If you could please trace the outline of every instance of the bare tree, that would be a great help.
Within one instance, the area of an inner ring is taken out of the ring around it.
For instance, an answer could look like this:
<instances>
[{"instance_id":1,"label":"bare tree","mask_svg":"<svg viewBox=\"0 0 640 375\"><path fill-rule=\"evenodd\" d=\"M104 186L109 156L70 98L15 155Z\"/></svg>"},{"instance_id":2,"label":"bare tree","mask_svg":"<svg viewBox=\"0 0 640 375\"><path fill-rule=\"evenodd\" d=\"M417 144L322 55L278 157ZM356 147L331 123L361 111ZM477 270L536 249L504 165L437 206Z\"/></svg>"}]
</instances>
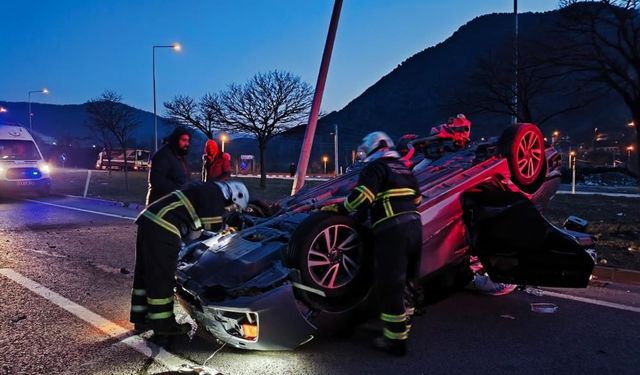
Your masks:
<instances>
[{"instance_id":1,"label":"bare tree","mask_svg":"<svg viewBox=\"0 0 640 375\"><path fill-rule=\"evenodd\" d=\"M576 0L560 0L562 18L558 24L558 29L565 33L562 58L563 63L575 71L583 74L586 81L604 83L620 96L628 108L636 128L640 122L640 0L601 0L585 2ZM636 143L640 143L640 133L636 131Z\"/></svg>"},{"instance_id":2,"label":"bare tree","mask_svg":"<svg viewBox=\"0 0 640 375\"><path fill-rule=\"evenodd\" d=\"M541 125L557 116L583 107L597 96L580 86L575 85L575 77L568 75L566 70L556 64L552 56L546 53L546 46L530 40L521 40L519 48L520 62L515 67L511 54L510 43L504 43L503 47L489 53L479 59L464 81L463 87L455 90L454 97L451 101L461 110L470 113L489 113L507 115L515 118L520 122L530 122ZM514 106L513 101L517 91L518 106ZM517 90L515 84L514 73L517 68Z\"/></svg>"},{"instance_id":3,"label":"bare tree","mask_svg":"<svg viewBox=\"0 0 640 375\"><path fill-rule=\"evenodd\" d=\"M308 115L312 97L312 87L290 72L271 71L266 73L259 73L255 75L244 85L232 84L225 90L218 95L210 95L206 97L203 103L215 118L219 119L228 131L253 135L257 140L259 149L261 177L260 186L266 188L266 163L265 154L268 142L274 137L283 133L292 127L302 124Z\"/></svg>"},{"instance_id":4,"label":"bare tree","mask_svg":"<svg viewBox=\"0 0 640 375\"><path fill-rule=\"evenodd\" d=\"M201 132L209 139L213 139L213 132L221 127L220 119L216 116L217 112L211 110L206 104L216 99L212 94L206 94L200 101L188 96L177 96L171 101L163 103L170 122L177 125L189 127L197 130Z\"/></svg>"},{"instance_id":5,"label":"bare tree","mask_svg":"<svg viewBox=\"0 0 640 375\"><path fill-rule=\"evenodd\" d=\"M139 124L133 108L122 103L122 99L120 95L112 91L106 91L98 97L90 100L85 104L85 108L89 115L92 128L97 130L103 134L110 134L123 150L124 162L125 188L128 192L128 169L127 146L133 131Z\"/></svg>"}]
</instances>

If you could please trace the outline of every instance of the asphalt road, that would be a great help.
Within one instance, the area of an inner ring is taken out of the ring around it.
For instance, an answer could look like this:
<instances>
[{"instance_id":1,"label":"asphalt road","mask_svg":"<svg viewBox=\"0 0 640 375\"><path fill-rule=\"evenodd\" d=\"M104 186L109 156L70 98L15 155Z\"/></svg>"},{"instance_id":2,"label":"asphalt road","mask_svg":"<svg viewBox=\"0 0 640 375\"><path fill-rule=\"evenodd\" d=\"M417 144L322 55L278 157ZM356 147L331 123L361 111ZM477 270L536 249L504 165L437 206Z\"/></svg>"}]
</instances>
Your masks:
<instances>
[{"instance_id":1,"label":"asphalt road","mask_svg":"<svg viewBox=\"0 0 640 375\"><path fill-rule=\"evenodd\" d=\"M167 367L189 361L201 363L219 347L213 340L200 336L175 342L167 354L146 341L129 337L128 310L134 258L135 226L132 219L137 213L130 209L89 200L66 198L0 201L0 374L172 374ZM554 296L537 296L518 291L506 296L490 297L462 291L427 307L426 314L415 319L410 339L410 354L403 359L392 358L370 350L369 343L375 331L362 327L349 337L316 339L295 352L249 352L223 348L208 364L224 374L490 374L508 373L519 374L609 374L636 374L640 365L640 287L608 284L581 290L554 290ZM530 303L549 302L559 306L555 314L532 313Z\"/></svg>"}]
</instances>

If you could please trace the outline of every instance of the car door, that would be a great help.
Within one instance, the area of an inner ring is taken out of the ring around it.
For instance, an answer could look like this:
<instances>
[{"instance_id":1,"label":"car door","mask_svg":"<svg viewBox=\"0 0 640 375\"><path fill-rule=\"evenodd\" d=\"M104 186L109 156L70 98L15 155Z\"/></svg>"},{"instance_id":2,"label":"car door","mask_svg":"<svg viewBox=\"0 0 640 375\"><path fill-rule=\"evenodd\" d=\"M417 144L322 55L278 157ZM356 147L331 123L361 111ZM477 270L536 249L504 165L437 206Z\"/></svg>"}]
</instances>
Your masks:
<instances>
[{"instance_id":1,"label":"car door","mask_svg":"<svg viewBox=\"0 0 640 375\"><path fill-rule=\"evenodd\" d=\"M477 255L493 281L517 284L558 287L586 287L594 266L594 260L586 251L585 247L569 232L552 225L524 195L518 193L501 191L485 192L470 192L463 195L463 215L472 252Z\"/></svg>"}]
</instances>

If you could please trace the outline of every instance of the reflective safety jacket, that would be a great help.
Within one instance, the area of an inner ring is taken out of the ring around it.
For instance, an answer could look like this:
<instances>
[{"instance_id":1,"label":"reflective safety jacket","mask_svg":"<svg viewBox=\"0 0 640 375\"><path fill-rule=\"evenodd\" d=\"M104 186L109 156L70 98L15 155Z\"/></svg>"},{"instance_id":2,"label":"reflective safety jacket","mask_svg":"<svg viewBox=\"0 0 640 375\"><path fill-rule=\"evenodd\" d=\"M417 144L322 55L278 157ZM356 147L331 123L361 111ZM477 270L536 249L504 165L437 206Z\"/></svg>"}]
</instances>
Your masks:
<instances>
[{"instance_id":1,"label":"reflective safety jacket","mask_svg":"<svg viewBox=\"0 0 640 375\"><path fill-rule=\"evenodd\" d=\"M222 217L226 206L230 204L225 198L220 188L213 182L193 183L182 190L177 190L163 197L150 205L138 216L136 223L146 220L156 224L162 228L182 238L191 231L203 229L215 231L221 229L223 221Z\"/></svg>"},{"instance_id":2,"label":"reflective safety jacket","mask_svg":"<svg viewBox=\"0 0 640 375\"><path fill-rule=\"evenodd\" d=\"M344 210L351 213L370 206L371 221L374 227L388 219L395 216L408 213L415 213L417 205L421 203L421 195L416 178L403 162L396 158L384 157L368 163L361 171L357 185L344 202Z\"/></svg>"}]
</instances>

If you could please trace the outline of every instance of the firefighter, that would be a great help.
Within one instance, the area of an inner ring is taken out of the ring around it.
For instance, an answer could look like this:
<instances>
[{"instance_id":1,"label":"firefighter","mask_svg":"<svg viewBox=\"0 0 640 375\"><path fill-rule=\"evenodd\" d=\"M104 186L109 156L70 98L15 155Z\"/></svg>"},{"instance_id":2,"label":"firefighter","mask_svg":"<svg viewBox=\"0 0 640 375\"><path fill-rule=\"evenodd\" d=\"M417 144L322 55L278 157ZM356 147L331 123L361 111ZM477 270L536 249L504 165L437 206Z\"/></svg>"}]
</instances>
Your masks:
<instances>
[{"instance_id":1,"label":"firefighter","mask_svg":"<svg viewBox=\"0 0 640 375\"><path fill-rule=\"evenodd\" d=\"M231 175L231 156L227 153L221 152L217 144L213 139L208 139L205 145L205 153L203 156L203 160L202 181L220 181L229 179Z\"/></svg>"},{"instance_id":2,"label":"firefighter","mask_svg":"<svg viewBox=\"0 0 640 375\"><path fill-rule=\"evenodd\" d=\"M400 159L400 155L393 148L393 141L384 132L373 132L365 137L359 150L364 156L365 167L361 170L357 185L342 205L325 207L325 210L352 213L362 210L369 209L374 236L374 264L375 286L381 313L380 317L384 326L382 336L374 339L374 346L391 354L400 356L406 354L406 342L409 333L407 319L410 308L404 304L404 292L407 281L413 279L417 274L422 236L422 229L420 217L416 210L421 198L416 178Z\"/></svg>"},{"instance_id":3,"label":"firefighter","mask_svg":"<svg viewBox=\"0 0 640 375\"><path fill-rule=\"evenodd\" d=\"M198 182L165 196L147 207L137 218L138 227L136 249L136 261L132 294L130 319L136 331L145 331L151 328L157 336L180 335L190 331L189 324L178 324L175 320L173 312L174 279L181 242L201 230L217 231L223 227L223 214L239 209L245 209L248 203L249 195L245 185L236 181L225 182Z\"/></svg>"}]
</instances>

